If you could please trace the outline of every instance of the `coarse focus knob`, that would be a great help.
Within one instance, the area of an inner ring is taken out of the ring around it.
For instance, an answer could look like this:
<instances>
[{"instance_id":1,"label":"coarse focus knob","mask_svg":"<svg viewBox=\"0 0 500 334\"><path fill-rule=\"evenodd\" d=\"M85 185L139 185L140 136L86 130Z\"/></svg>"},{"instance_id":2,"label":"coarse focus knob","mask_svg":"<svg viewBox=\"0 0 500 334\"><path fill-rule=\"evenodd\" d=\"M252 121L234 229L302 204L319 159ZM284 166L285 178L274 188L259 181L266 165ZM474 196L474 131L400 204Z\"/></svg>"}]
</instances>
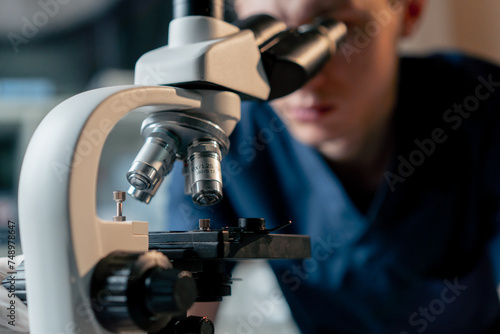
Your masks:
<instances>
[{"instance_id":1,"label":"coarse focus knob","mask_svg":"<svg viewBox=\"0 0 500 334\"><path fill-rule=\"evenodd\" d=\"M97 301L92 304L96 317L102 326L112 332L141 331L155 332L165 328L173 318L183 315L195 300L197 295L195 282L190 273L172 269L172 265L166 256L156 250L142 253L113 252L100 261L96 266L93 273L91 285L91 300Z\"/></svg>"}]
</instances>

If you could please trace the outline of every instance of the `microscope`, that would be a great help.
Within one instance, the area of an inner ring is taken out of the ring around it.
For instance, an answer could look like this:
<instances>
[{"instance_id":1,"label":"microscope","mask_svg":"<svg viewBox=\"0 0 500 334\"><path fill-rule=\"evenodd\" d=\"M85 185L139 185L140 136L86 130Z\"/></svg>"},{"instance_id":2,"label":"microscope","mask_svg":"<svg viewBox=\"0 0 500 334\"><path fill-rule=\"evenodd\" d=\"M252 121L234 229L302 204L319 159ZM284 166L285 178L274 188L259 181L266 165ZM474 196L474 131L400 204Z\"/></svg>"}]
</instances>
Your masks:
<instances>
[{"instance_id":1,"label":"microscope","mask_svg":"<svg viewBox=\"0 0 500 334\"><path fill-rule=\"evenodd\" d=\"M344 23L325 19L292 30L268 15L259 15L231 24L223 21L224 0L174 0L174 19L169 25L169 45L144 54L136 63L134 85L107 87L78 94L55 107L40 124L30 141L22 166L19 189L19 208L20 230L25 258L27 300L32 334L86 333L214 333L213 324L204 317L186 317L186 310L196 301L214 301L230 294L231 276L222 268L225 261L254 258L277 259L299 259L311 256L308 236L272 234L276 229L267 229L263 218L242 218L222 229L211 229L209 219L199 220L199 230L173 232L148 232L148 222L126 220L120 208L126 196L122 190L113 194L119 208L111 221L98 217L96 211L96 192L99 160L106 138L115 124L129 112L141 112L146 115L140 131L146 140L125 176L130 184L128 196L149 204L176 160L184 165L185 191L198 206L211 206L222 200L223 190L220 162L229 150L229 136L240 118L240 102L249 99L271 100L291 93L312 77L335 52L346 31Z\"/></svg>"}]
</instances>

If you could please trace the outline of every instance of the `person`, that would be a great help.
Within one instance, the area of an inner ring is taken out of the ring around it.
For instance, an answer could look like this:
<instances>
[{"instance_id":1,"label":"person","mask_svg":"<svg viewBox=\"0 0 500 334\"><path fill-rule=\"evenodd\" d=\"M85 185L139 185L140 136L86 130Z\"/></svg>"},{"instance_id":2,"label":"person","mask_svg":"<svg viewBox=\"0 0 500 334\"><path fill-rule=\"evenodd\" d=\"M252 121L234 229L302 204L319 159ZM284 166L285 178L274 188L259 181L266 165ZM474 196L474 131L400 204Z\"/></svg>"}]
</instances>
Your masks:
<instances>
[{"instance_id":1,"label":"person","mask_svg":"<svg viewBox=\"0 0 500 334\"><path fill-rule=\"evenodd\" d=\"M191 203L190 197L183 194L183 179L179 165L175 168L169 189L168 224L170 231L195 229L199 218L209 218L222 226L236 224L238 217L264 217L270 226L290 220L294 223L284 232L310 235L312 258L298 261L270 261L299 329L305 333L499 333L500 305L497 289L500 281L500 92L500 68L487 62L456 53L438 54L422 57L399 57L398 42L415 31L426 4L426 0L236 0L235 7L240 17L266 12L293 27L308 23L318 16L332 17L346 23L349 29L345 42L318 75L296 92L271 102L243 102L241 121L231 136L231 150L223 162L224 199L214 207L200 208Z\"/></svg>"}]
</instances>

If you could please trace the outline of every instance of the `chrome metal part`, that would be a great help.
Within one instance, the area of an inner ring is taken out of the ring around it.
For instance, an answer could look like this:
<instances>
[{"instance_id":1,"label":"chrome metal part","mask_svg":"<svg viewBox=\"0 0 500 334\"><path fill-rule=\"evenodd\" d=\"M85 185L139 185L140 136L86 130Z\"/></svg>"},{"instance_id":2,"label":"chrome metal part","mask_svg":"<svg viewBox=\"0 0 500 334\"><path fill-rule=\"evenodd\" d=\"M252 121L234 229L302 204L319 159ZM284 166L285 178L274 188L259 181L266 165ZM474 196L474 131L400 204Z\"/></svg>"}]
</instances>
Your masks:
<instances>
[{"instance_id":1,"label":"chrome metal part","mask_svg":"<svg viewBox=\"0 0 500 334\"><path fill-rule=\"evenodd\" d=\"M229 148L229 140L225 132L216 124L208 120L182 113L172 112L162 113L160 112L149 117L143 121L141 132L145 138L147 137L158 128L169 129L170 133L175 133L179 141L179 147L177 153L177 158L182 159L186 158L189 145L198 140L206 138L211 138L216 141L219 145L222 154L224 157Z\"/></svg>"},{"instance_id":2,"label":"chrome metal part","mask_svg":"<svg viewBox=\"0 0 500 334\"><path fill-rule=\"evenodd\" d=\"M117 215L113 217L113 221L124 221L127 219L126 218L123 214L123 203L126 199L126 193L123 191L114 191L113 194L113 198L117 205Z\"/></svg>"},{"instance_id":3,"label":"chrome metal part","mask_svg":"<svg viewBox=\"0 0 500 334\"><path fill-rule=\"evenodd\" d=\"M199 229L205 231L206 231L210 230L210 219L199 219Z\"/></svg>"},{"instance_id":4,"label":"chrome metal part","mask_svg":"<svg viewBox=\"0 0 500 334\"><path fill-rule=\"evenodd\" d=\"M152 198L153 198L157 191L163 180L163 177L160 182L156 183L156 186L151 190L139 190L137 189L132 186L130 186L127 192L130 195L135 199L147 204L149 204Z\"/></svg>"},{"instance_id":5,"label":"chrome metal part","mask_svg":"<svg viewBox=\"0 0 500 334\"><path fill-rule=\"evenodd\" d=\"M145 143L136 157L127 175L128 182L136 189L142 191L149 191L154 189L158 183L161 183L163 177L171 171L175 160L179 141L176 136L167 129L158 126L154 131L148 134Z\"/></svg>"},{"instance_id":6,"label":"chrome metal part","mask_svg":"<svg viewBox=\"0 0 500 334\"><path fill-rule=\"evenodd\" d=\"M163 113L159 112L149 117L143 123L141 131L146 140L146 142L136 158L127 176L131 186L128 191L132 197L142 202L149 203L163 180L164 176L170 172L173 163L176 158L184 161L185 165L183 171L185 178L185 194L191 194L194 202L199 205L205 206L217 203L222 197L222 180L220 162L229 149L229 141L223 129L213 122L196 116L173 112Z\"/></svg>"},{"instance_id":7,"label":"chrome metal part","mask_svg":"<svg viewBox=\"0 0 500 334\"><path fill-rule=\"evenodd\" d=\"M222 181L221 164L222 155L217 141L211 139L207 139L193 142L188 149L188 155L187 160L188 170L191 183L191 193L193 202L201 206L213 205L219 202L222 198Z\"/></svg>"}]
</instances>

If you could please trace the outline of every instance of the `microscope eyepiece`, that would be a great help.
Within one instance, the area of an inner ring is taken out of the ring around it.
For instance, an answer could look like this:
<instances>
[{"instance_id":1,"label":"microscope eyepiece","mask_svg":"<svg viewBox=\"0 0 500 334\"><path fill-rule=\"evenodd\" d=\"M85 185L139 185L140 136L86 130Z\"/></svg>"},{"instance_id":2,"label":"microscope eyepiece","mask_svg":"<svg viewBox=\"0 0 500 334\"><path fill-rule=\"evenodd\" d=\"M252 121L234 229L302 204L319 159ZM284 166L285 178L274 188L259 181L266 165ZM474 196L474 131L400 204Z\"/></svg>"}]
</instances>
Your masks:
<instances>
[{"instance_id":1,"label":"microscope eyepiece","mask_svg":"<svg viewBox=\"0 0 500 334\"><path fill-rule=\"evenodd\" d=\"M212 139L208 139L193 142L188 148L188 155L186 160L187 166L187 171L186 179L190 187L190 191L192 196L193 202L201 206L213 205L219 202L222 198L222 182L221 163L222 155L218 142Z\"/></svg>"}]
</instances>

